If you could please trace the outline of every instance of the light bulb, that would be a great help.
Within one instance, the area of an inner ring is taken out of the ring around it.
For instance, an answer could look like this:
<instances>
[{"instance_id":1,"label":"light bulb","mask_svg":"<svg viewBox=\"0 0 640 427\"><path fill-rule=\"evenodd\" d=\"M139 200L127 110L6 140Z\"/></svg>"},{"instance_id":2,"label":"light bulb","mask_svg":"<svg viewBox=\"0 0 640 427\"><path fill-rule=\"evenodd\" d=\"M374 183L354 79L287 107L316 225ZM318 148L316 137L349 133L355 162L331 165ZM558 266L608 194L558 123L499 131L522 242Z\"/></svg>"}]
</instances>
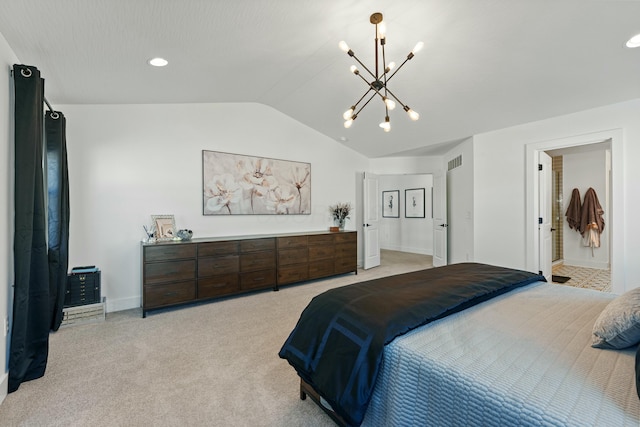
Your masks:
<instances>
[{"instance_id":1,"label":"light bulb","mask_svg":"<svg viewBox=\"0 0 640 427\"><path fill-rule=\"evenodd\" d=\"M356 75L360 74L359 73L359 71L355 65L353 65L350 67L350 71Z\"/></svg>"},{"instance_id":2,"label":"light bulb","mask_svg":"<svg viewBox=\"0 0 640 427\"><path fill-rule=\"evenodd\" d=\"M353 119L351 118L347 120L344 123L344 127L348 129L349 128L350 128L353 122Z\"/></svg>"},{"instance_id":3,"label":"light bulb","mask_svg":"<svg viewBox=\"0 0 640 427\"><path fill-rule=\"evenodd\" d=\"M420 42L417 43L413 49L412 52L414 55L420 51L424 47L424 43L420 41Z\"/></svg>"},{"instance_id":4,"label":"light bulb","mask_svg":"<svg viewBox=\"0 0 640 427\"><path fill-rule=\"evenodd\" d=\"M339 48L346 53L350 50L349 47L345 41L340 41L339 44Z\"/></svg>"},{"instance_id":5,"label":"light bulb","mask_svg":"<svg viewBox=\"0 0 640 427\"><path fill-rule=\"evenodd\" d=\"M343 113L343 118L346 120L350 119L352 117L354 110L355 107L351 107L351 108Z\"/></svg>"},{"instance_id":6,"label":"light bulb","mask_svg":"<svg viewBox=\"0 0 640 427\"><path fill-rule=\"evenodd\" d=\"M379 126L380 127L386 132L389 132L390 130L390 125L389 118L387 115L385 118L385 121L380 123Z\"/></svg>"},{"instance_id":7,"label":"light bulb","mask_svg":"<svg viewBox=\"0 0 640 427\"><path fill-rule=\"evenodd\" d=\"M408 109L407 112L412 121L417 121L419 118L419 114L413 110L412 109Z\"/></svg>"},{"instance_id":8,"label":"light bulb","mask_svg":"<svg viewBox=\"0 0 640 427\"><path fill-rule=\"evenodd\" d=\"M389 73L391 70L395 68L396 64L395 62L390 62L385 69L385 73Z\"/></svg>"},{"instance_id":9,"label":"light bulb","mask_svg":"<svg viewBox=\"0 0 640 427\"><path fill-rule=\"evenodd\" d=\"M378 38L380 39L384 39L386 36L386 25L384 21L377 24Z\"/></svg>"},{"instance_id":10,"label":"light bulb","mask_svg":"<svg viewBox=\"0 0 640 427\"><path fill-rule=\"evenodd\" d=\"M396 104L392 99L385 97L383 99L386 106L389 110L391 110L395 109L396 105Z\"/></svg>"}]
</instances>

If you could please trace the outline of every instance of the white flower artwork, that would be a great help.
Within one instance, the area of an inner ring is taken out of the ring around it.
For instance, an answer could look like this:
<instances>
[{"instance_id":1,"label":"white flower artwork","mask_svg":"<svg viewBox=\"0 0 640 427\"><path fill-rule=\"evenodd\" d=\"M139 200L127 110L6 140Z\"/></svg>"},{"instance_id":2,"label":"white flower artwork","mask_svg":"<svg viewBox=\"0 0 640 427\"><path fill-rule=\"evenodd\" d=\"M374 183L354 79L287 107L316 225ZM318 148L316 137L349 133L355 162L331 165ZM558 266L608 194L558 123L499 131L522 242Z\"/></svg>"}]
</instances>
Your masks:
<instances>
[{"instance_id":1,"label":"white flower artwork","mask_svg":"<svg viewBox=\"0 0 640 427\"><path fill-rule=\"evenodd\" d=\"M202 154L203 164L203 214L207 215L286 214L311 214L311 164L306 163L203 150Z\"/></svg>"}]
</instances>

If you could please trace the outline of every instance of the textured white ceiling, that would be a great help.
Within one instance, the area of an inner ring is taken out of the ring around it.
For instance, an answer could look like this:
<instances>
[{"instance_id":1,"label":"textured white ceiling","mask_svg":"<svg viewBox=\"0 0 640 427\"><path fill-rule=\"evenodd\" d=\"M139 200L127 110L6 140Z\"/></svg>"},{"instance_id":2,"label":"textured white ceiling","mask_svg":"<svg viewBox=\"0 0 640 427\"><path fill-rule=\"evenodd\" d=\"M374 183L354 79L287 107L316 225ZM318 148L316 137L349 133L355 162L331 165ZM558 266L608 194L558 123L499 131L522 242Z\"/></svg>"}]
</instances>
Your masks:
<instances>
[{"instance_id":1,"label":"textured white ceiling","mask_svg":"<svg viewBox=\"0 0 640 427\"><path fill-rule=\"evenodd\" d=\"M346 145L372 158L404 153L427 154L444 150L450 143L483 132L640 97L640 49L626 49L623 42L640 31L640 1L555 0L395 0L381 1L329 0L319 1L297 0L0 0L0 32L23 63L39 67L46 80L46 96L52 104L251 102L264 103L334 139L347 138ZM383 12L388 28L386 57L400 63L417 41L425 41L425 48L396 75L389 86L400 99L422 115L418 122L411 122L400 108L391 112L392 131L384 134L377 124L385 118L382 103L375 99L366 107L350 129L344 129L341 114L365 92L365 83L347 71L354 61L336 47L344 39L369 68L373 67L374 26L369 23L370 13ZM166 68L152 68L145 61L159 55L171 61Z\"/></svg>"}]
</instances>

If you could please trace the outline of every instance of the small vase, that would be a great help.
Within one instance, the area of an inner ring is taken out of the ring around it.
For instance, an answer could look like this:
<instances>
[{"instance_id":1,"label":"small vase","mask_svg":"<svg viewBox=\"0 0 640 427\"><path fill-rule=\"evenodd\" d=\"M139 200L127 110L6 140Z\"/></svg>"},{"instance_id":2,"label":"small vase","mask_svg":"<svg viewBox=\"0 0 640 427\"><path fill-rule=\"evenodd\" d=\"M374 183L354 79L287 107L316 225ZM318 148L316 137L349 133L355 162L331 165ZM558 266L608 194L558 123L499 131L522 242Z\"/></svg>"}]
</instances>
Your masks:
<instances>
[{"instance_id":1,"label":"small vase","mask_svg":"<svg viewBox=\"0 0 640 427\"><path fill-rule=\"evenodd\" d=\"M344 230L346 219L335 219L334 222L335 225L338 226L338 227L340 231Z\"/></svg>"}]
</instances>

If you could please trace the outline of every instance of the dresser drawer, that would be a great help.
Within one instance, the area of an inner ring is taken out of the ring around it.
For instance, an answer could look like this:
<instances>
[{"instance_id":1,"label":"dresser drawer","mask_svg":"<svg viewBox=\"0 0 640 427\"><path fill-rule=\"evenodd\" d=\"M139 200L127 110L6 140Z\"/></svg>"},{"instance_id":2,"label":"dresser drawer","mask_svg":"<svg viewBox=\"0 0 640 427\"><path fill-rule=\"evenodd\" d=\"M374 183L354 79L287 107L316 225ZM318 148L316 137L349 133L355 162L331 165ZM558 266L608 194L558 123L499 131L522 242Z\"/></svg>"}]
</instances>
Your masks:
<instances>
[{"instance_id":1,"label":"dresser drawer","mask_svg":"<svg viewBox=\"0 0 640 427\"><path fill-rule=\"evenodd\" d=\"M200 299L205 298L210 298L235 293L240 290L238 274L227 274L209 277L198 280L198 293L197 297Z\"/></svg>"},{"instance_id":2,"label":"dresser drawer","mask_svg":"<svg viewBox=\"0 0 640 427\"><path fill-rule=\"evenodd\" d=\"M295 265L284 267L278 268L278 279L277 277L278 284L284 284L297 282L307 280L308 278L308 267L306 263L302 265Z\"/></svg>"},{"instance_id":3,"label":"dresser drawer","mask_svg":"<svg viewBox=\"0 0 640 427\"><path fill-rule=\"evenodd\" d=\"M263 252L257 252L248 254L244 254L240 255L240 271L243 272L253 271L267 269L275 269L275 251L265 251Z\"/></svg>"},{"instance_id":4,"label":"dresser drawer","mask_svg":"<svg viewBox=\"0 0 640 427\"><path fill-rule=\"evenodd\" d=\"M346 257L335 260L334 266L334 270L335 274L339 274L344 273L355 271L357 270L357 263L355 255L354 257Z\"/></svg>"},{"instance_id":5,"label":"dresser drawer","mask_svg":"<svg viewBox=\"0 0 640 427\"><path fill-rule=\"evenodd\" d=\"M196 250L196 246L192 244L169 244L165 245L151 246L144 247L144 262L162 261L166 260L192 258L195 257Z\"/></svg>"},{"instance_id":6,"label":"dresser drawer","mask_svg":"<svg viewBox=\"0 0 640 427\"><path fill-rule=\"evenodd\" d=\"M198 257L220 256L237 254L239 247L239 241L225 241L221 242L214 242L198 243Z\"/></svg>"},{"instance_id":7,"label":"dresser drawer","mask_svg":"<svg viewBox=\"0 0 640 427\"><path fill-rule=\"evenodd\" d=\"M331 259L334 257L335 249L332 243L330 246L309 246L308 251L308 258L310 262L323 259Z\"/></svg>"},{"instance_id":8,"label":"dresser drawer","mask_svg":"<svg viewBox=\"0 0 640 427\"><path fill-rule=\"evenodd\" d=\"M146 263L144 267L144 278L145 284L150 284L189 279L195 279L196 265L195 259L191 260L173 261L158 263Z\"/></svg>"},{"instance_id":9,"label":"dresser drawer","mask_svg":"<svg viewBox=\"0 0 640 427\"><path fill-rule=\"evenodd\" d=\"M357 249L357 245L354 243L347 243L343 244L336 244L335 247L335 257L338 258L346 257L355 256Z\"/></svg>"},{"instance_id":10,"label":"dresser drawer","mask_svg":"<svg viewBox=\"0 0 640 427\"><path fill-rule=\"evenodd\" d=\"M266 238L262 239L252 239L244 240L240 241L240 252L244 253L249 252L271 250L275 250L275 238Z\"/></svg>"},{"instance_id":11,"label":"dresser drawer","mask_svg":"<svg viewBox=\"0 0 640 427\"><path fill-rule=\"evenodd\" d=\"M298 248L307 246L307 236L291 236L287 237L281 237L277 238L277 243L278 249Z\"/></svg>"},{"instance_id":12,"label":"dresser drawer","mask_svg":"<svg viewBox=\"0 0 640 427\"><path fill-rule=\"evenodd\" d=\"M195 280L185 281L167 284L144 286L144 310L156 307L160 307L189 301L194 300L196 293L196 284Z\"/></svg>"},{"instance_id":13,"label":"dresser drawer","mask_svg":"<svg viewBox=\"0 0 640 427\"><path fill-rule=\"evenodd\" d=\"M271 287L275 286L276 282L276 275L274 269L265 270L246 273L240 274L240 286L242 290L258 289L263 288Z\"/></svg>"},{"instance_id":14,"label":"dresser drawer","mask_svg":"<svg viewBox=\"0 0 640 427\"><path fill-rule=\"evenodd\" d=\"M232 256L216 257L198 258L198 278L229 273L237 273L239 270L239 255L230 255Z\"/></svg>"},{"instance_id":15,"label":"dresser drawer","mask_svg":"<svg viewBox=\"0 0 640 427\"><path fill-rule=\"evenodd\" d=\"M322 235L312 235L308 236L308 243L310 246L313 245L333 245L334 241L334 235L330 234L326 234Z\"/></svg>"},{"instance_id":16,"label":"dresser drawer","mask_svg":"<svg viewBox=\"0 0 640 427\"><path fill-rule=\"evenodd\" d=\"M321 261L310 262L308 266L308 275L309 279L324 277L334 274L334 260L332 259L319 260Z\"/></svg>"},{"instance_id":17,"label":"dresser drawer","mask_svg":"<svg viewBox=\"0 0 640 427\"><path fill-rule=\"evenodd\" d=\"M287 265L303 263L307 263L308 259L307 251L306 247L304 248L294 249L278 250L278 266L283 266Z\"/></svg>"},{"instance_id":18,"label":"dresser drawer","mask_svg":"<svg viewBox=\"0 0 640 427\"><path fill-rule=\"evenodd\" d=\"M335 233L335 242L338 243L352 243L356 244L357 242L357 233L353 232L351 232L343 233L345 232Z\"/></svg>"}]
</instances>

